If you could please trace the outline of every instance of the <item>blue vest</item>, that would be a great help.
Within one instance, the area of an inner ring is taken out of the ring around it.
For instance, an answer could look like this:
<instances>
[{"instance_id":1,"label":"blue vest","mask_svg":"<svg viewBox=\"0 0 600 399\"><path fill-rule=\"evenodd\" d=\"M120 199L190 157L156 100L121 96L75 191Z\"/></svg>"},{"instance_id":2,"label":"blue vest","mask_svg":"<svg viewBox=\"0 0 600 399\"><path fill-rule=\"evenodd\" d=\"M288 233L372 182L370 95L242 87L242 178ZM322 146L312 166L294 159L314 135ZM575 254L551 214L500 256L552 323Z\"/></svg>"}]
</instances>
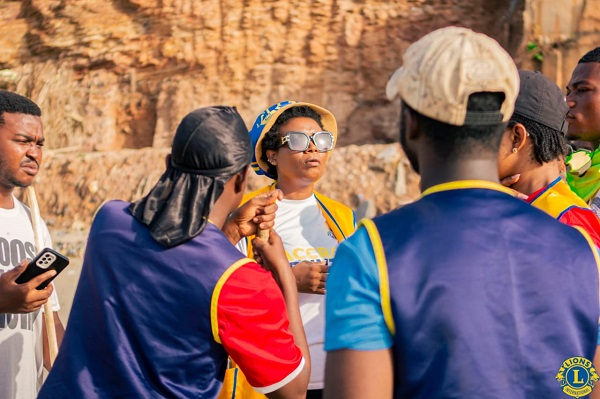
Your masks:
<instances>
[{"instance_id":1,"label":"blue vest","mask_svg":"<svg viewBox=\"0 0 600 399\"><path fill-rule=\"evenodd\" d=\"M128 203L114 201L104 205L95 218L90 233L81 275L68 323L68 327L56 361L40 394L39 398L85 398L89 397L124 398L214 398L220 390L226 367L227 353L217 341L216 326L211 326L211 303L215 305L213 294L222 275L234 264L244 264L247 260L226 238L217 227L209 223L200 236L174 248L166 249L152 239L147 228L135 220L127 209Z\"/></svg>"},{"instance_id":2,"label":"blue vest","mask_svg":"<svg viewBox=\"0 0 600 399\"><path fill-rule=\"evenodd\" d=\"M561 398L565 396L555 378L562 363L570 357L581 356L593 360L598 333L598 318L600 314L596 255L587 239L574 228L561 224L541 211L491 185L487 188L472 188L473 183L458 182L439 186L420 200L372 220L380 239L371 225L370 232L382 278L382 304L394 340L395 382L395 398L427 399L446 398L476 399L487 398Z\"/></svg>"}]
</instances>

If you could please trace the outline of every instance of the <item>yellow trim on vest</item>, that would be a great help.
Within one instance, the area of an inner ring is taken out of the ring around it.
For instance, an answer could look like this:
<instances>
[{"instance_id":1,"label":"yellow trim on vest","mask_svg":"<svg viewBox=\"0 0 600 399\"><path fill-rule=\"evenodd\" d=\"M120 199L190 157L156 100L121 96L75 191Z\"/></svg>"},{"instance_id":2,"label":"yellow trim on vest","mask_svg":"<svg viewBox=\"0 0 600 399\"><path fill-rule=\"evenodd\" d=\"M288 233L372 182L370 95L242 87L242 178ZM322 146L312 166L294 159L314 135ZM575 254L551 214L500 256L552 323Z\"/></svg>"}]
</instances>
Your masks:
<instances>
[{"instance_id":1,"label":"yellow trim on vest","mask_svg":"<svg viewBox=\"0 0 600 399\"><path fill-rule=\"evenodd\" d=\"M277 184L273 183L270 185L268 185L252 192L244 194L241 202L240 205L241 206L247 202L251 199L259 195L275 189L276 189L276 185Z\"/></svg>"},{"instance_id":2,"label":"yellow trim on vest","mask_svg":"<svg viewBox=\"0 0 600 399\"><path fill-rule=\"evenodd\" d=\"M355 230L355 218L352 209L339 202L325 196L317 192L313 192L317 200L317 204L329 227L333 233L337 241L340 242L351 235ZM244 204L254 197L267 192L276 188L276 181L270 185L244 195L240 206ZM252 240L256 236L252 235L247 237L247 256L252 258L254 254L253 255ZM323 209L322 203L327 209Z\"/></svg>"},{"instance_id":3,"label":"yellow trim on vest","mask_svg":"<svg viewBox=\"0 0 600 399\"><path fill-rule=\"evenodd\" d=\"M320 193L315 191L314 194L317 200L317 204L329 227L332 231L338 242L341 242L348 237L353 234L356 228L354 212L347 206Z\"/></svg>"},{"instance_id":4,"label":"yellow trim on vest","mask_svg":"<svg viewBox=\"0 0 600 399\"><path fill-rule=\"evenodd\" d=\"M580 198L575 193L571 191L568 185L561 180L556 183L552 187L548 188L530 203L535 207L544 211L556 219L568 209L574 206L585 209L590 209L588 205Z\"/></svg>"},{"instance_id":5,"label":"yellow trim on vest","mask_svg":"<svg viewBox=\"0 0 600 399\"><path fill-rule=\"evenodd\" d=\"M245 194L244 195L240 204L240 207L253 198L259 195L275 189L277 184L274 182L269 185L255 191ZM252 244L252 240L254 239L255 235L251 235L246 237L247 247L247 256L251 258L254 256Z\"/></svg>"},{"instance_id":6,"label":"yellow trim on vest","mask_svg":"<svg viewBox=\"0 0 600 399\"><path fill-rule=\"evenodd\" d=\"M216 284L212 294L210 314L211 314L211 328L213 335L214 340L221 345L222 343L219 336L218 327L218 319L217 314L218 302L219 296L224 285L228 278L238 269L242 266L250 262L255 262L251 259L247 258L242 258L231 265L223 274L219 279Z\"/></svg>"},{"instance_id":7,"label":"yellow trim on vest","mask_svg":"<svg viewBox=\"0 0 600 399\"><path fill-rule=\"evenodd\" d=\"M376 226L372 220L368 219L362 219L359 223L359 227L363 225L366 229L370 239L375 256L379 274L381 303L384 319L391 334L395 336L395 325L392 312L389 285L388 269L382 242Z\"/></svg>"},{"instance_id":8,"label":"yellow trim on vest","mask_svg":"<svg viewBox=\"0 0 600 399\"><path fill-rule=\"evenodd\" d=\"M425 196L434 193L445 191L460 189L469 189L473 188L488 189L503 192L512 196L515 196L515 194L512 190L497 183L489 181L481 180L460 180L436 185L429 188L422 193L422 196Z\"/></svg>"}]
</instances>

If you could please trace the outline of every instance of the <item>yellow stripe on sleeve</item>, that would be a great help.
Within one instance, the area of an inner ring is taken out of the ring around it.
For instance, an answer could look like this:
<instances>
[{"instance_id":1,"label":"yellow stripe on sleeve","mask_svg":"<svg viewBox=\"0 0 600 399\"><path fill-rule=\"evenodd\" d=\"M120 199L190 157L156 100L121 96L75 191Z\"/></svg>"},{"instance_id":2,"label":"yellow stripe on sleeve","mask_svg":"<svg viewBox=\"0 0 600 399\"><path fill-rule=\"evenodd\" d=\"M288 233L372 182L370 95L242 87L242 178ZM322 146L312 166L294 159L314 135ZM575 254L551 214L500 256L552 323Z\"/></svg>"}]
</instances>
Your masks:
<instances>
[{"instance_id":1,"label":"yellow stripe on sleeve","mask_svg":"<svg viewBox=\"0 0 600 399\"><path fill-rule=\"evenodd\" d=\"M247 258L242 258L230 266L223 274L219 279L213 291L211 302L211 307L210 311L211 317L211 326L213 337L216 342L220 344L222 343L219 336L217 311L218 309L218 302L221 291L225 283L231 275L238 269L242 266L250 262L255 262L251 259Z\"/></svg>"},{"instance_id":2,"label":"yellow stripe on sleeve","mask_svg":"<svg viewBox=\"0 0 600 399\"><path fill-rule=\"evenodd\" d=\"M363 219L359 222L359 226L363 226L365 227L370 238L378 269L380 282L380 293L382 310L386 324L392 336L395 335L395 325L391 308L391 303L389 286L388 269L384 251L380 236L376 227L373 221L369 219Z\"/></svg>"}]
</instances>

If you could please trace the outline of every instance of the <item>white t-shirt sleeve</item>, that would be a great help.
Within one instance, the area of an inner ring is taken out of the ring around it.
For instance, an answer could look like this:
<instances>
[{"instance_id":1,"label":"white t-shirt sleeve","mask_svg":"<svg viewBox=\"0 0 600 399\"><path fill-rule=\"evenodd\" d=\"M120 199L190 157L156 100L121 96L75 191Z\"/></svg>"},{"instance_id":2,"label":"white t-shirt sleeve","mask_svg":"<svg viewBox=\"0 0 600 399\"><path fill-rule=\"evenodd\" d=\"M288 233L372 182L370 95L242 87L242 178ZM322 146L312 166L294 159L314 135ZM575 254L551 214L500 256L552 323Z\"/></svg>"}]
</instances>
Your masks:
<instances>
[{"instance_id":1,"label":"white t-shirt sleeve","mask_svg":"<svg viewBox=\"0 0 600 399\"><path fill-rule=\"evenodd\" d=\"M248 252L247 237L245 237L241 239L235 246L238 250L246 256L248 256Z\"/></svg>"}]
</instances>

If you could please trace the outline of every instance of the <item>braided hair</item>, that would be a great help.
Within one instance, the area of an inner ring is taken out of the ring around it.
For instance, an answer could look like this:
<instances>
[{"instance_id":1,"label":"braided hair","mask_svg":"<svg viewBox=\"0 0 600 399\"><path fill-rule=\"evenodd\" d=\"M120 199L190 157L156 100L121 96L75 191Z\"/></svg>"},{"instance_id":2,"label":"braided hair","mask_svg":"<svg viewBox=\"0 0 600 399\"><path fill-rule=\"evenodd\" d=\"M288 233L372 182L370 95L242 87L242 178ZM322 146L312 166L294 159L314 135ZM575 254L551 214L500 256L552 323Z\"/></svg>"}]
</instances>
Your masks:
<instances>
[{"instance_id":1,"label":"braided hair","mask_svg":"<svg viewBox=\"0 0 600 399\"><path fill-rule=\"evenodd\" d=\"M533 155L535 160L540 164L546 163L554 160L561 159L568 154L568 145L562 132L556 130L534 121L526 117L514 113L507 126L511 128L519 123L526 127L533 144Z\"/></svg>"}]
</instances>

